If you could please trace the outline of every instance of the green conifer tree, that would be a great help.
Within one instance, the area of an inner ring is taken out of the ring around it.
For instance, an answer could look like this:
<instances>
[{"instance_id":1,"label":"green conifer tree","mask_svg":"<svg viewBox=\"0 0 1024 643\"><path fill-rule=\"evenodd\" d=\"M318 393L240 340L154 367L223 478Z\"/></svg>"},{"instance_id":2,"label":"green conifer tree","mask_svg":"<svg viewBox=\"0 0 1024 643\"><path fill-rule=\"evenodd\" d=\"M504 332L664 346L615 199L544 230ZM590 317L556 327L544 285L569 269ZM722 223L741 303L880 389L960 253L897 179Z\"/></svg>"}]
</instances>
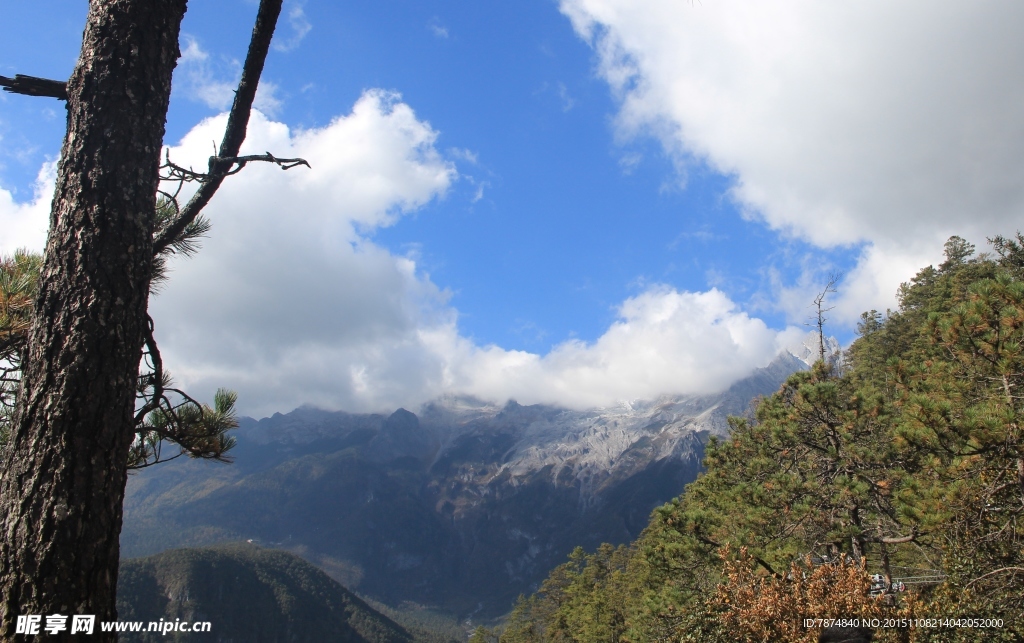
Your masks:
<instances>
[{"instance_id":1,"label":"green conifer tree","mask_svg":"<svg viewBox=\"0 0 1024 643\"><path fill-rule=\"evenodd\" d=\"M238 426L234 411L237 395L221 388L215 395L213 407L200 403L173 385L170 374L164 369L150 319L136 393L137 403L134 440L128 455L128 470L136 470L182 456L231 462L227 452L234 446L234 439L227 433ZM43 255L20 250L9 257L0 257L0 451L7 441L20 378L20 370L27 339ZM209 221L200 216L182 229L154 259L154 274L150 289L157 291L168 276L167 260L174 255L191 256L199 250L199 241L210 229ZM174 219L174 209L168 200L160 199L155 214L157 235ZM173 445L172 452L164 451L165 444Z\"/></svg>"},{"instance_id":2,"label":"green conifer tree","mask_svg":"<svg viewBox=\"0 0 1024 643\"><path fill-rule=\"evenodd\" d=\"M654 511L647 529L629 549L605 548L589 555L579 550L549 576L537 594L519 601L501 641L607 641L660 641L813 640L817 634L792 623L773 623L773 617L793 619L809 611L855 605L866 614L953 618L969 616L1002 619L1003 627L991 629L939 628L893 629L875 632L875 641L1024 641L1024 457L1020 421L1024 403L1024 235L1012 239L991 239L996 255L975 255L975 247L958 236L947 241L943 263L925 268L899 289L897 310L864 313L841 374L823 364L790 377L778 392L760 401L752 418L733 418L729 436L706 445L704 473L681 496ZM894 579L917 576L931 579L902 597L876 599L867 594L869 571ZM747 619L746 635L737 630L738 619Z\"/></svg>"}]
</instances>

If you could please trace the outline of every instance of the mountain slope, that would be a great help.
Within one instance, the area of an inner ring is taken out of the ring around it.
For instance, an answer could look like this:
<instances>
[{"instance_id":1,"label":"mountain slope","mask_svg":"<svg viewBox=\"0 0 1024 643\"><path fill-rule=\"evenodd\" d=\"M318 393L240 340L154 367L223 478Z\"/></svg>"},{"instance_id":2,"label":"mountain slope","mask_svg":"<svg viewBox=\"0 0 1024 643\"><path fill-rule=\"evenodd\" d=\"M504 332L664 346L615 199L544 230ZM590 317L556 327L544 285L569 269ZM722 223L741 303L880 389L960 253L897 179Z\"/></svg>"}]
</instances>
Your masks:
<instances>
[{"instance_id":1,"label":"mountain slope","mask_svg":"<svg viewBox=\"0 0 1024 643\"><path fill-rule=\"evenodd\" d=\"M238 544L201 549L177 549L147 558L122 561L119 577L118 608L120 621L210 621L212 626L209 634L122 634L123 641L192 640L229 641L253 643L289 643L295 641L332 641L356 643L413 643L413 637L398 625L377 612L317 568L289 553Z\"/></svg>"},{"instance_id":2,"label":"mountain slope","mask_svg":"<svg viewBox=\"0 0 1024 643\"><path fill-rule=\"evenodd\" d=\"M529 591L578 544L592 549L602 542L623 543L634 539L646 525L651 509L675 496L696 477L707 436L727 432L726 416L747 414L752 398L774 392L786 377L806 364L786 353L770 365L718 395L672 397L588 411L574 411L547 406L491 405L460 397L440 400L413 413L400 409L389 416L335 413L306 408L241 425L232 467L190 462L142 472L129 481L121 546L126 555L143 556L167 548L248 539L297 552L351 588L389 604L411 601L465 616L487 617L505 613L519 594Z\"/></svg>"}]
</instances>

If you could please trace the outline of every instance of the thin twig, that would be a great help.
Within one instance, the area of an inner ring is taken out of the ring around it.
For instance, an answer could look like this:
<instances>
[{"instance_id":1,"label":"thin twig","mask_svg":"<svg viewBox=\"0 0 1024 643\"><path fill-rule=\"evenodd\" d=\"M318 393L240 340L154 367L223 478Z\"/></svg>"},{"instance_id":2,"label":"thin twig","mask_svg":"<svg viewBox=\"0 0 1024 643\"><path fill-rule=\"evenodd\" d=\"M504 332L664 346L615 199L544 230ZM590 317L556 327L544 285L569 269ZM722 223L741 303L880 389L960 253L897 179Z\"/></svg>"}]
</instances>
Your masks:
<instances>
[{"instance_id":1,"label":"thin twig","mask_svg":"<svg viewBox=\"0 0 1024 643\"><path fill-rule=\"evenodd\" d=\"M1024 568L1020 567L1005 567L987 573L974 579L965 585L965 588L970 586L979 581L989 576L1009 571L1024 572Z\"/></svg>"}]
</instances>

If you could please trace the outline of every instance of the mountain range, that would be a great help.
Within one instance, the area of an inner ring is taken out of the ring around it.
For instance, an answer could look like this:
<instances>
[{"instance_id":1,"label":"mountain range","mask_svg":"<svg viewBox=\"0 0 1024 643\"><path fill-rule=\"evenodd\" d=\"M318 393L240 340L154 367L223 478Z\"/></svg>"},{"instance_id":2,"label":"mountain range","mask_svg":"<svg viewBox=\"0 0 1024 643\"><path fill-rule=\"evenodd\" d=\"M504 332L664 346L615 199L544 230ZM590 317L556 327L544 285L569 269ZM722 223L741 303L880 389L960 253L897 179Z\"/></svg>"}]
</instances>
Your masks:
<instances>
[{"instance_id":1,"label":"mountain range","mask_svg":"<svg viewBox=\"0 0 1024 643\"><path fill-rule=\"evenodd\" d=\"M677 495L697 476L706 439L728 433L728 416L748 414L756 397L774 392L791 372L805 368L816 350L784 352L769 365L715 395L670 396L584 412L543 405L494 404L463 397L444 397L412 412L401 408L390 414L352 414L305 407L259 420L242 418L231 465L194 461L173 463L140 472L129 479L121 541L123 557L148 556L170 548L242 541L291 551L313 563L351 590L393 606L416 604L468 619L485 620L507 612L518 594L530 592L576 546L592 549L602 542L625 543L637 538L653 508Z\"/></svg>"}]
</instances>

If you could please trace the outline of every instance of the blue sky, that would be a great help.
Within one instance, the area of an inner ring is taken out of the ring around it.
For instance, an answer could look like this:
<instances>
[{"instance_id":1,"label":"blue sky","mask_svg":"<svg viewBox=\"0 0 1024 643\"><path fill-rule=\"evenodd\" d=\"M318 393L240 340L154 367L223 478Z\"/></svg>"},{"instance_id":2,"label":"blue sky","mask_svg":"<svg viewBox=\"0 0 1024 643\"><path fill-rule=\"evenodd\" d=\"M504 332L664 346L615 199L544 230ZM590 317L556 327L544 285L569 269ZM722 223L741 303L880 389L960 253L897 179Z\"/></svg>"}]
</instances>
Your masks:
<instances>
[{"instance_id":1,"label":"blue sky","mask_svg":"<svg viewBox=\"0 0 1024 643\"><path fill-rule=\"evenodd\" d=\"M942 240L954 232L975 241L1019 227L1024 159L1019 39L1020 9L1010 4L826 7L807 1L772 8L749 3L600 0L532 0L518 3L342 2L287 2L263 79L260 120L249 139L326 154L306 178L247 171L208 210L215 225L202 256L181 264L153 305L162 344L179 379L202 395L221 385L240 390L243 411L258 414L309 403L357 411L410 405L446 392L583 406L726 386L798 339L815 291L830 272L843 272L831 331L846 342L861 310L894 306L895 286L940 257ZM192 1L185 21L166 138L177 157L201 163L217 130L207 119L224 111L247 44L256 4L247 0ZM48 189L36 179L59 152L64 110L55 102L6 95L0 101L0 234L0 250L40 243ZM0 44L0 72L65 78L74 66L84 21L84 2L16 2L6 22L17 27ZM232 297L200 296L211 282L235 289ZM275 197L252 196L276 185Z\"/></svg>"}]
</instances>

